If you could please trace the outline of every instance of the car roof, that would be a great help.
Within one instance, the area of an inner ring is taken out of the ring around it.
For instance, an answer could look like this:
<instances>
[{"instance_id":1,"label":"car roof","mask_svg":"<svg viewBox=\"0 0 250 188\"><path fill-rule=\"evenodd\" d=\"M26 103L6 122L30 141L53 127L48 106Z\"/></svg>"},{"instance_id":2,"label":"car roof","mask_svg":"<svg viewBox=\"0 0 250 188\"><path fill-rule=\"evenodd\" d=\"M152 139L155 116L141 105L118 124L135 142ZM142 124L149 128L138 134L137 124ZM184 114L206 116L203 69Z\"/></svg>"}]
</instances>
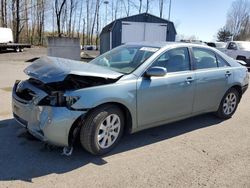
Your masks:
<instances>
[{"instance_id":1,"label":"car roof","mask_svg":"<svg viewBox=\"0 0 250 188\"><path fill-rule=\"evenodd\" d=\"M250 41L232 41L230 42L243 43L249 43Z\"/></svg>"},{"instance_id":2,"label":"car roof","mask_svg":"<svg viewBox=\"0 0 250 188\"><path fill-rule=\"evenodd\" d=\"M208 46L207 46L199 44L192 43L178 42L155 42L144 41L140 42L129 42L124 45L133 45L146 46L162 48L169 47L197 47L208 48L212 49Z\"/></svg>"}]
</instances>

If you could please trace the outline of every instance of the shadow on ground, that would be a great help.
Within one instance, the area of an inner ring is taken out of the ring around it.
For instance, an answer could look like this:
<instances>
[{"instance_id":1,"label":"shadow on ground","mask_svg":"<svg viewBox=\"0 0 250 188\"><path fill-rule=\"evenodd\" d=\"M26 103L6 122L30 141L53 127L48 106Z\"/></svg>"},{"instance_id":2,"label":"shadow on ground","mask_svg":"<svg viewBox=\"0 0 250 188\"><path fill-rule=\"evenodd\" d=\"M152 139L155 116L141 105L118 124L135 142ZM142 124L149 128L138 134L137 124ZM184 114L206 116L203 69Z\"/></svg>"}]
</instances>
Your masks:
<instances>
[{"instance_id":1,"label":"shadow on ground","mask_svg":"<svg viewBox=\"0 0 250 188\"><path fill-rule=\"evenodd\" d=\"M25 130L18 125L13 119L8 119L0 121L0 136L1 140L0 151L0 180L19 180L32 182L32 178L40 177L46 175L54 173L59 174L65 173L76 169L90 163L97 165L105 165L107 162L101 157L93 156L84 151L78 144L75 148L72 156L68 157L60 155L62 148L55 148L50 150L44 146L44 144L37 140L33 139L27 135ZM209 114L207 114L178 122L155 128L146 130L132 135L125 135L118 146L110 153L107 155L109 156L135 149L184 134L188 132L214 125L219 124L220 120Z\"/></svg>"},{"instance_id":2,"label":"shadow on ground","mask_svg":"<svg viewBox=\"0 0 250 188\"><path fill-rule=\"evenodd\" d=\"M0 54L9 53L14 53L16 51L12 50L0 50Z\"/></svg>"}]
</instances>

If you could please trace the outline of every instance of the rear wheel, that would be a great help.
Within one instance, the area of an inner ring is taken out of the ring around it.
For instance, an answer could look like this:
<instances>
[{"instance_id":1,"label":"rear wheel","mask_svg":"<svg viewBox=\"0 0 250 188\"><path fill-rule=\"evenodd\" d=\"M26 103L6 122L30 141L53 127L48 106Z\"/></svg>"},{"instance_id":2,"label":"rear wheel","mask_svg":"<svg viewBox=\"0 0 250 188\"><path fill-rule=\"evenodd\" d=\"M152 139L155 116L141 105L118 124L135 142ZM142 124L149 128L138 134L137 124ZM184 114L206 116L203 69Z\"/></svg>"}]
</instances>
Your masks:
<instances>
[{"instance_id":1,"label":"rear wheel","mask_svg":"<svg viewBox=\"0 0 250 188\"><path fill-rule=\"evenodd\" d=\"M106 153L110 151L116 146L120 139L123 133L124 123L124 117L123 113L119 107L112 105L105 105L93 110L89 115L86 120L84 124L82 126L80 133L80 142L84 149L95 155L101 155Z\"/></svg>"},{"instance_id":2,"label":"rear wheel","mask_svg":"<svg viewBox=\"0 0 250 188\"><path fill-rule=\"evenodd\" d=\"M227 91L227 92L224 96L220 104L220 106L217 112L216 111L216 115L220 118L224 119L228 119L232 117L232 116L235 112L237 108L240 99L239 94L239 93L236 89L232 88L231 89Z\"/></svg>"}]
</instances>

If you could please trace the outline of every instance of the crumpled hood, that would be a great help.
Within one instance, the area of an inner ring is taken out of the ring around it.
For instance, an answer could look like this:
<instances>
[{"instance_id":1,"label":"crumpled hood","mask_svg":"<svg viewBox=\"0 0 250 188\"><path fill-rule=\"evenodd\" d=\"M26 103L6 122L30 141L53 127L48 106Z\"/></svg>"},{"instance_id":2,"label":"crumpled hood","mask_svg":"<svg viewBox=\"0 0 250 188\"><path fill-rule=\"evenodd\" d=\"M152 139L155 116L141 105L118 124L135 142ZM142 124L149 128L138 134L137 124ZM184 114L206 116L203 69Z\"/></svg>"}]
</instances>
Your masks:
<instances>
[{"instance_id":1,"label":"crumpled hood","mask_svg":"<svg viewBox=\"0 0 250 188\"><path fill-rule=\"evenodd\" d=\"M106 78L113 79L117 79L123 75L123 74L107 69L103 67L92 64L84 63L83 62L66 59L54 57L45 56L37 60L32 64L25 69L24 70L25 73L32 78L37 79L43 82L44 83L48 83L62 81L69 75L89 76Z\"/></svg>"}]
</instances>

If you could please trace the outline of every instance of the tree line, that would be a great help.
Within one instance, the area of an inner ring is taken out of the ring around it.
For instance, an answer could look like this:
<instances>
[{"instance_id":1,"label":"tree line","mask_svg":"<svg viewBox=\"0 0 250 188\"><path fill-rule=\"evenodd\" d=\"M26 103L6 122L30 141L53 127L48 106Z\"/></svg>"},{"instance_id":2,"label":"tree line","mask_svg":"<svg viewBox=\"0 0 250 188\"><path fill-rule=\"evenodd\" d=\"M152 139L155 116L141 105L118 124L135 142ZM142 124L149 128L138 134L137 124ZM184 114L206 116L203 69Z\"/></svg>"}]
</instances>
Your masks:
<instances>
[{"instance_id":1,"label":"tree line","mask_svg":"<svg viewBox=\"0 0 250 188\"><path fill-rule=\"evenodd\" d=\"M241 41L250 40L250 1L248 0L235 0L232 4L227 14L227 18L225 26L218 31L217 37L218 41L221 41L226 42L232 40L239 40Z\"/></svg>"},{"instance_id":2,"label":"tree line","mask_svg":"<svg viewBox=\"0 0 250 188\"><path fill-rule=\"evenodd\" d=\"M171 0L93 0L52 0L54 1L46 0L0 0L0 27L8 27L12 29L14 38L14 42L22 42L29 43L33 45L44 45L46 36L60 36L77 37L81 38L81 42L83 45L88 44L94 44L98 45L100 30L109 22L119 18L145 12L150 12L153 6L157 6L159 11L159 17L164 17L163 13L167 11L167 5Z\"/></svg>"}]
</instances>

